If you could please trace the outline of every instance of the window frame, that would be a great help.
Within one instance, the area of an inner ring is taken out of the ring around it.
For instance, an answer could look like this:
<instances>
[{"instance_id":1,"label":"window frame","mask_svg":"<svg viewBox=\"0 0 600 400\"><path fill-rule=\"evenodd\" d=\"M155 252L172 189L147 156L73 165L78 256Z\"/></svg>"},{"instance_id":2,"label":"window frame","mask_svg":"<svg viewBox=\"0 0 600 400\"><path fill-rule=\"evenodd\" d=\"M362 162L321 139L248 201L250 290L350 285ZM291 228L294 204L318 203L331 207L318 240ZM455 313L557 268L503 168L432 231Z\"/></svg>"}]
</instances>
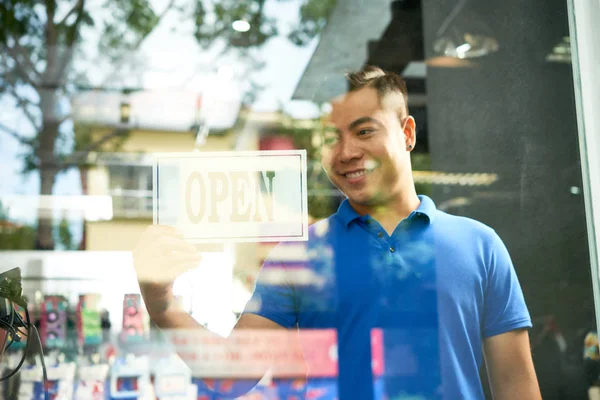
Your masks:
<instances>
[{"instance_id":1,"label":"window frame","mask_svg":"<svg viewBox=\"0 0 600 400\"><path fill-rule=\"evenodd\" d=\"M600 325L600 254L598 250L600 246L600 203L592 201L600 197L600 113L596 112L600 109L600 74L595 73L600 66L600 44L593 39L600 37L600 26L597 22L600 18L600 0L567 0L571 41L572 61L575 96L583 187L590 258L590 262L596 317L596 322Z\"/></svg>"}]
</instances>

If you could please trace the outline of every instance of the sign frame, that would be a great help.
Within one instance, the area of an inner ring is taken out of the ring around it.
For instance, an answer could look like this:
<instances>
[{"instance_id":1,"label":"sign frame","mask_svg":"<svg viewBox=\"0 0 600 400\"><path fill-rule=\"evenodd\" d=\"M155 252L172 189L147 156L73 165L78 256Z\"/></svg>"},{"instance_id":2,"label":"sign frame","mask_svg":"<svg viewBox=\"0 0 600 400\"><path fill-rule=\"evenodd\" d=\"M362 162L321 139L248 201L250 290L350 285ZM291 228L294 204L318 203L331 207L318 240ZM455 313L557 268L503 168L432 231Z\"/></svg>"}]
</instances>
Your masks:
<instances>
[{"instance_id":1,"label":"sign frame","mask_svg":"<svg viewBox=\"0 0 600 400\"><path fill-rule=\"evenodd\" d=\"M300 234L290 235L281 234L277 235L265 235L257 234L253 235L216 237L211 238L199 237L191 237L185 236L185 239L195 244L210 243L239 242L257 242L308 241L308 210L307 187L307 153L305 149L297 149L293 150L269 150L247 151L215 151L167 152L158 152L152 154L153 182L152 193L153 191L153 225L161 224L158 213L159 209L159 184L160 162L165 160L199 158L209 159L216 158L246 157L250 159L258 157L298 157L298 167L300 174L300 201L301 225Z\"/></svg>"}]
</instances>

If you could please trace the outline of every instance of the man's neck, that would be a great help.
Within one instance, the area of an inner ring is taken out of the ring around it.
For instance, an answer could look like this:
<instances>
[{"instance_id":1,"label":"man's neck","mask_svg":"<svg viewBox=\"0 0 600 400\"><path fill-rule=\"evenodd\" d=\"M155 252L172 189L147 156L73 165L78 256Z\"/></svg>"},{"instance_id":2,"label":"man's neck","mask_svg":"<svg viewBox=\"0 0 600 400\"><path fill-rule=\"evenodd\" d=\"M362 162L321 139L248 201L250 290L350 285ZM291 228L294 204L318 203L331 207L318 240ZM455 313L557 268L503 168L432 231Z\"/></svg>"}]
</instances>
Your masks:
<instances>
[{"instance_id":1,"label":"man's neck","mask_svg":"<svg viewBox=\"0 0 600 400\"><path fill-rule=\"evenodd\" d=\"M350 200L350 204L359 215L369 215L374 219L391 235L400 222L408 217L412 212L418 208L420 204L420 200L413 185L411 188L389 200L384 204L373 206L355 204Z\"/></svg>"}]
</instances>

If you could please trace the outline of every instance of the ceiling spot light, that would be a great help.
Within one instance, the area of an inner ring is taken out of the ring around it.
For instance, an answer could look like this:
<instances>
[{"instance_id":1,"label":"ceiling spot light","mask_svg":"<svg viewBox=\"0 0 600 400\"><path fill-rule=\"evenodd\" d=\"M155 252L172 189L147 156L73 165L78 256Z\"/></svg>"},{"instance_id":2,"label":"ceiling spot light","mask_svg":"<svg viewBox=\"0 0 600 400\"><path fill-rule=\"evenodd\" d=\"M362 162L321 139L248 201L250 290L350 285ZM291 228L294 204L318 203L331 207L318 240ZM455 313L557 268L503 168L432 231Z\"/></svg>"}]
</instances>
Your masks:
<instances>
[{"instance_id":1,"label":"ceiling spot light","mask_svg":"<svg viewBox=\"0 0 600 400\"><path fill-rule=\"evenodd\" d=\"M244 20L237 20L232 23L232 27L235 31L242 32L247 32L250 30L251 26L248 21Z\"/></svg>"}]
</instances>

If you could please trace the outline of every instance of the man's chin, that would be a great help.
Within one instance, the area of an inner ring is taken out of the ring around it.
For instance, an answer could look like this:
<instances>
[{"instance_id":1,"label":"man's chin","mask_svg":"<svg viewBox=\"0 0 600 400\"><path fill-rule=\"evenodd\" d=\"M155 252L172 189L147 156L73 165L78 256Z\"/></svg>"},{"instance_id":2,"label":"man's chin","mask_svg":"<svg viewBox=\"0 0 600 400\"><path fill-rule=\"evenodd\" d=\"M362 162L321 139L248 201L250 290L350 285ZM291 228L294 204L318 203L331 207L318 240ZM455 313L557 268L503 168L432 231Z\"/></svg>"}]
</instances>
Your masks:
<instances>
[{"instance_id":1,"label":"man's chin","mask_svg":"<svg viewBox=\"0 0 600 400\"><path fill-rule=\"evenodd\" d=\"M380 202L379 196L368 194L358 194L360 195L349 193L345 193L346 196L351 203L362 206L368 207L377 206Z\"/></svg>"},{"instance_id":2,"label":"man's chin","mask_svg":"<svg viewBox=\"0 0 600 400\"><path fill-rule=\"evenodd\" d=\"M344 188L344 185L339 185L333 182L332 182L336 188L342 192L347 198L353 204L369 207L378 205L385 197L384 193L377 190L373 190L373 188L365 187L361 189L353 188Z\"/></svg>"}]
</instances>

